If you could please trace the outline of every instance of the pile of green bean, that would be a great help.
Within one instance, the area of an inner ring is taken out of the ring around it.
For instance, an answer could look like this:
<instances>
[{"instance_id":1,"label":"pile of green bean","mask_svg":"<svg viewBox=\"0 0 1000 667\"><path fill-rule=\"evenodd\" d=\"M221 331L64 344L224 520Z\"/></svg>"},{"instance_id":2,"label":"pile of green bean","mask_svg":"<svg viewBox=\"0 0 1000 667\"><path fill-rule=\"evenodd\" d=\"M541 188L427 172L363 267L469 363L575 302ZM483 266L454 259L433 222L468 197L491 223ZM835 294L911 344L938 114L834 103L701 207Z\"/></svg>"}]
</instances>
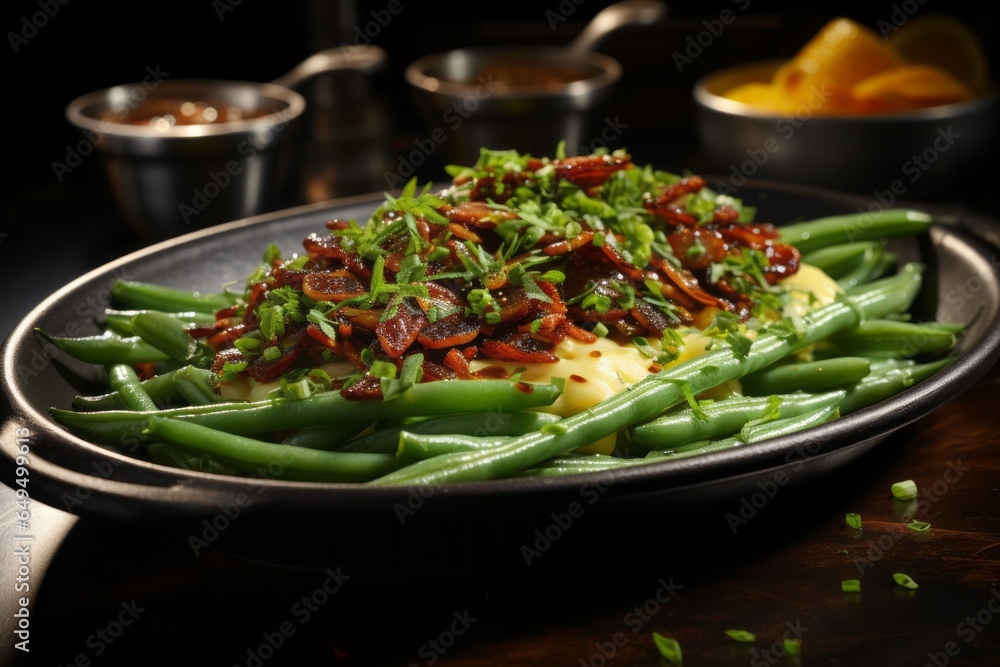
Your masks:
<instances>
[{"instance_id":1,"label":"pile of green bean","mask_svg":"<svg viewBox=\"0 0 1000 667\"><path fill-rule=\"evenodd\" d=\"M824 218L781 228L781 240L799 247L804 261L818 266L845 288L842 298L808 313L793 329L785 322L763 327L747 350L723 341L701 355L640 380L617 395L565 419L543 412L562 393L559 383L527 385L506 380L451 380L415 384L388 401L352 401L331 390L299 399L288 397L252 402L230 402L220 398L210 350L186 332L189 328L215 322L214 312L232 305L234 298L223 294L205 295L143 283L118 281L113 297L124 310L107 310L101 336L61 338L38 332L48 342L77 359L106 367L109 393L76 397L73 410L53 408L52 417L78 436L124 451L139 444L153 461L185 469L233 475L265 475L281 479L376 484L434 484L529 476L563 475L645 464L725 449L800 431L888 398L943 368L963 326L946 323L913 323L906 314L922 285L923 266L914 263L898 267L883 243L887 237L925 233L933 221L926 213L893 209L882 213ZM716 401L696 400L699 394L731 380L741 380L743 394ZM574 452L616 432L620 443L614 455L582 455ZM134 367L153 363L159 374L140 382Z\"/></svg>"}]
</instances>

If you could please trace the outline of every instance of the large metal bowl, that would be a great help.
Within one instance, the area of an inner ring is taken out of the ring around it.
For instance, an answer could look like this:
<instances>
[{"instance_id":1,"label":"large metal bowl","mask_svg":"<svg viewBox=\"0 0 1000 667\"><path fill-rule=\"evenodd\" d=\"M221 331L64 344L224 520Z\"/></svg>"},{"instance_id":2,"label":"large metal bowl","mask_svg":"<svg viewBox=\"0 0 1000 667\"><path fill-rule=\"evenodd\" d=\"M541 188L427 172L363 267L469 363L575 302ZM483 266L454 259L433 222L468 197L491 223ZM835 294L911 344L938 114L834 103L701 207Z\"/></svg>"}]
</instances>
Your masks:
<instances>
[{"instance_id":1,"label":"large metal bowl","mask_svg":"<svg viewBox=\"0 0 1000 667\"><path fill-rule=\"evenodd\" d=\"M968 102L928 108L910 112L875 115L834 116L817 114L816 109L822 102L822 91L815 91L815 104L804 104L794 113L785 115L764 112L752 106L723 97L726 91L745 82L768 82L781 62L772 61L744 64L715 72L698 81L693 90L699 138L703 150L718 171L727 176L733 188L754 177L846 190L880 198L887 207L891 200L940 196L985 158L996 135L998 96L997 91Z\"/></svg>"}]
</instances>

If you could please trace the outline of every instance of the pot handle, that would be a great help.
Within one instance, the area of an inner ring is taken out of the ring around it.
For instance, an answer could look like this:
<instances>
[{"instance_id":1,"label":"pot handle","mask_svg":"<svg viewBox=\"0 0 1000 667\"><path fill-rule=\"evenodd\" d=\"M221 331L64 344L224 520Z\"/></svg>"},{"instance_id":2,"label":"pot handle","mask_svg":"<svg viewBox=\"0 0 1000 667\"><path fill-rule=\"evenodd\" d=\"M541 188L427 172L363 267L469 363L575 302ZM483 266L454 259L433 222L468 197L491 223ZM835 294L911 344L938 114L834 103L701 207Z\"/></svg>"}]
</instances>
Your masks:
<instances>
[{"instance_id":1,"label":"pot handle","mask_svg":"<svg viewBox=\"0 0 1000 667\"><path fill-rule=\"evenodd\" d=\"M654 0L624 0L607 7L599 12L573 41L568 45L572 48L584 50L593 50L594 46L610 33L623 27L632 26L645 26L654 24L667 15L669 9L665 3Z\"/></svg>"},{"instance_id":2,"label":"pot handle","mask_svg":"<svg viewBox=\"0 0 1000 667\"><path fill-rule=\"evenodd\" d=\"M276 85L288 88L293 88L313 76L334 71L354 71L365 73L377 71L384 67L388 59L386 52L380 47L372 45L344 45L324 50L312 55L284 75L271 82Z\"/></svg>"}]
</instances>

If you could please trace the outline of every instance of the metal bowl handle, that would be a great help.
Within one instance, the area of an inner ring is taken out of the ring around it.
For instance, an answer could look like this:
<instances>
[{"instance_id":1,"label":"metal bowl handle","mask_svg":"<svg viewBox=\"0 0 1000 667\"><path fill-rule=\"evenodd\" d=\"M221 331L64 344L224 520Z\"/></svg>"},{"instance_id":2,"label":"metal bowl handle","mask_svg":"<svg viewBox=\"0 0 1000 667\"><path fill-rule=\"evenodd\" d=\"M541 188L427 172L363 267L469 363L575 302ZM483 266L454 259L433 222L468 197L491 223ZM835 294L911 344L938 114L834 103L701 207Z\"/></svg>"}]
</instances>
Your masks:
<instances>
[{"instance_id":1,"label":"metal bowl handle","mask_svg":"<svg viewBox=\"0 0 1000 667\"><path fill-rule=\"evenodd\" d=\"M310 56L284 75L272 81L273 84L287 88L293 88L308 79L320 74L336 71L355 71L363 73L375 72L383 68L388 60L387 54L382 48L372 45L345 45L324 50Z\"/></svg>"},{"instance_id":2,"label":"metal bowl handle","mask_svg":"<svg viewBox=\"0 0 1000 667\"><path fill-rule=\"evenodd\" d=\"M572 48L584 50L590 50L610 33L624 27L633 26L646 26L654 24L666 16L669 10L665 3L654 0L625 0L611 5L600 11L574 40L568 45Z\"/></svg>"}]
</instances>

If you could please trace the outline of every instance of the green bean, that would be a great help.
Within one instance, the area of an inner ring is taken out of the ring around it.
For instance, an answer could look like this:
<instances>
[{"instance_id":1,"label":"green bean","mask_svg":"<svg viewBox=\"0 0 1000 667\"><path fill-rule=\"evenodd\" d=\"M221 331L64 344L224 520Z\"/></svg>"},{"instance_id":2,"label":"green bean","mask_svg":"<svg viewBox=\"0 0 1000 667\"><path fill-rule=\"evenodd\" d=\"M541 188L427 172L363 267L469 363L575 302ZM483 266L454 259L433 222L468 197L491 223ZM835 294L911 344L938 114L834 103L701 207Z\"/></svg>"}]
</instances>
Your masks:
<instances>
[{"instance_id":1,"label":"green bean","mask_svg":"<svg viewBox=\"0 0 1000 667\"><path fill-rule=\"evenodd\" d=\"M200 451L179 445L162 442L150 442L146 446L152 461L162 465L195 471L232 476L240 475L240 472L213 459L208 455Z\"/></svg>"},{"instance_id":2,"label":"green bean","mask_svg":"<svg viewBox=\"0 0 1000 667\"><path fill-rule=\"evenodd\" d=\"M536 466L514 473L511 477L544 477L591 473L634 466L652 462L644 459L631 459L599 454L575 456L571 455L561 456L550 459Z\"/></svg>"},{"instance_id":3,"label":"green bean","mask_svg":"<svg viewBox=\"0 0 1000 667\"><path fill-rule=\"evenodd\" d=\"M224 402L222 398L214 389L214 382L218 377L209 370L189 365L173 371L172 380L178 393L193 406Z\"/></svg>"},{"instance_id":4,"label":"green bean","mask_svg":"<svg viewBox=\"0 0 1000 667\"><path fill-rule=\"evenodd\" d=\"M171 360L167 354L137 337L122 337L108 332L102 335L71 338L54 336L36 328L35 333L62 351L83 362L104 365L120 363L132 364L161 362Z\"/></svg>"},{"instance_id":5,"label":"green bean","mask_svg":"<svg viewBox=\"0 0 1000 667\"><path fill-rule=\"evenodd\" d=\"M849 389L841 405L841 414L848 414L893 396L916 383L924 380L951 364L954 358L944 358L927 363L885 370L884 372L874 373Z\"/></svg>"},{"instance_id":6,"label":"green bean","mask_svg":"<svg viewBox=\"0 0 1000 667\"><path fill-rule=\"evenodd\" d=\"M877 241L883 238L918 234L926 232L932 223L940 221L923 211L904 209L886 209L881 211L831 216L785 226L779 228L779 239L798 248L801 253L809 253L828 246L859 241Z\"/></svg>"},{"instance_id":7,"label":"green bean","mask_svg":"<svg viewBox=\"0 0 1000 667\"><path fill-rule=\"evenodd\" d=\"M685 400L685 390L696 394L727 381L736 379L770 364L799 349L828 337L838 331L854 326L864 317L877 317L907 309L921 286L922 266L909 265L896 276L870 284L861 296L832 303L806 315L799 335L766 331L755 339L746 354L724 345L656 374L649 375L618 394L578 414L565 418L551 428L519 437L488 450L442 455L418 462L375 481L374 484L432 484L480 480L506 476L552 457L572 451L616 432L634 422L648 420L664 410Z\"/></svg>"},{"instance_id":8,"label":"green bean","mask_svg":"<svg viewBox=\"0 0 1000 667\"><path fill-rule=\"evenodd\" d=\"M814 349L814 356L823 359L842 356L855 355L874 357L907 358L923 353L945 353L954 346L956 339L955 330L962 325L931 323L918 323L904 322L887 319L870 319L851 329L843 331L816 345Z\"/></svg>"},{"instance_id":9,"label":"green bean","mask_svg":"<svg viewBox=\"0 0 1000 667\"><path fill-rule=\"evenodd\" d=\"M168 314L154 311L144 311L134 316L132 320L133 330L142 340L167 354L171 359L183 363L191 363L203 367L211 365L212 355L204 345L187 333L184 323Z\"/></svg>"},{"instance_id":10,"label":"green bean","mask_svg":"<svg viewBox=\"0 0 1000 667\"><path fill-rule=\"evenodd\" d=\"M773 397L769 396L752 397L746 396L736 396L699 407L703 416L699 416L693 408L686 408L672 411L652 421L635 425L629 429L628 434L631 444L639 450L669 449L686 443L716 439L735 435L749 422L765 419L769 413L777 412L776 419L798 416L828 404L832 397L843 399L845 391L820 394L792 394Z\"/></svg>"},{"instance_id":11,"label":"green bean","mask_svg":"<svg viewBox=\"0 0 1000 667\"><path fill-rule=\"evenodd\" d=\"M415 461L446 454L487 449L508 441L511 437L503 436L485 438L471 435L453 434L432 435L428 434L417 434L404 430L399 433L397 456L401 461Z\"/></svg>"},{"instance_id":12,"label":"green bean","mask_svg":"<svg viewBox=\"0 0 1000 667\"><path fill-rule=\"evenodd\" d=\"M878 264L869 276L869 280L875 280L883 277L889 274L896 265L898 258L896 254L887 251L882 253Z\"/></svg>"},{"instance_id":13,"label":"green bean","mask_svg":"<svg viewBox=\"0 0 1000 667\"><path fill-rule=\"evenodd\" d=\"M514 476L552 476L592 472L646 464L718 451L795 433L834 419L839 415L838 408L843 392L824 395L824 400L812 408L800 414L759 424L743 429L741 435L717 440L701 440L664 451L652 451L643 458L624 458L598 455L584 456L559 456L515 474Z\"/></svg>"},{"instance_id":14,"label":"green bean","mask_svg":"<svg viewBox=\"0 0 1000 667\"><path fill-rule=\"evenodd\" d=\"M335 424L308 427L300 430L284 439L281 444L315 449L326 450L342 449L344 443L371 428L372 424L361 421L348 421Z\"/></svg>"},{"instance_id":15,"label":"green bean","mask_svg":"<svg viewBox=\"0 0 1000 667\"><path fill-rule=\"evenodd\" d=\"M340 451L355 451L397 453L400 435L404 431L411 434L442 435L456 434L470 436L508 436L521 435L538 430L547 424L558 422L561 418L553 414L541 412L502 412L493 408L485 417L479 414L450 415L412 422L407 418L400 420L402 423L378 430L367 436L355 440L346 444Z\"/></svg>"},{"instance_id":16,"label":"green bean","mask_svg":"<svg viewBox=\"0 0 1000 667\"><path fill-rule=\"evenodd\" d=\"M173 382L173 375L177 370L172 370L154 376L141 382L142 389L155 403L164 404L175 404L183 400L183 396L177 390ZM73 402L74 406L80 409L89 411L100 410L123 410L128 409L117 390L98 396L88 396L78 395Z\"/></svg>"},{"instance_id":17,"label":"green bean","mask_svg":"<svg viewBox=\"0 0 1000 667\"><path fill-rule=\"evenodd\" d=\"M560 395L561 389L557 385L516 383L505 380L451 380L446 382L418 383L390 401L360 401L345 399L337 391L328 391L302 399L267 400L250 403L223 403L162 411L158 413L122 411L87 412L83 413L54 409L49 411L56 421L75 432L108 444L115 445L133 440L137 437L145 419L154 415L179 418L230 433L248 435L352 421L371 422L377 419L426 414L452 414L458 408L471 412L486 412L493 410L512 412L548 406Z\"/></svg>"},{"instance_id":18,"label":"green bean","mask_svg":"<svg viewBox=\"0 0 1000 667\"><path fill-rule=\"evenodd\" d=\"M117 280L111 289L113 297L128 308L175 312L193 311L201 313L212 313L232 306L236 299L228 294L191 292L144 282Z\"/></svg>"},{"instance_id":19,"label":"green bean","mask_svg":"<svg viewBox=\"0 0 1000 667\"><path fill-rule=\"evenodd\" d=\"M272 478L314 481L341 482L357 482L370 480L400 467L401 463L391 455L379 454L330 452L267 442L228 433L176 419L153 417L148 420L144 433L155 438L193 448L220 457L225 461L236 462L257 469L266 469Z\"/></svg>"},{"instance_id":20,"label":"green bean","mask_svg":"<svg viewBox=\"0 0 1000 667\"><path fill-rule=\"evenodd\" d=\"M844 275L853 270L867 258L882 252L883 246L878 241L866 241L862 242L846 243L821 248L802 255L802 262L820 269L834 280L838 280Z\"/></svg>"},{"instance_id":21,"label":"green bean","mask_svg":"<svg viewBox=\"0 0 1000 667\"><path fill-rule=\"evenodd\" d=\"M831 421L839 416L838 401L803 414L757 425L743 430L739 436L706 442L688 444L667 452L655 460L663 460L687 457L728 449L796 433L805 429Z\"/></svg>"},{"instance_id":22,"label":"green bean","mask_svg":"<svg viewBox=\"0 0 1000 667\"><path fill-rule=\"evenodd\" d=\"M837 357L821 361L784 363L771 366L741 379L743 394L750 396L762 396L789 393L796 391L811 392L823 391L855 383L870 373L870 360L864 357Z\"/></svg>"},{"instance_id":23,"label":"green bean","mask_svg":"<svg viewBox=\"0 0 1000 667\"><path fill-rule=\"evenodd\" d=\"M878 245L876 250L865 256L858 265L840 275L836 282L843 288L848 289L870 282L880 273L883 265L883 259L885 252L882 246Z\"/></svg>"},{"instance_id":24,"label":"green bean","mask_svg":"<svg viewBox=\"0 0 1000 667\"><path fill-rule=\"evenodd\" d=\"M105 327L122 336L136 336L132 326L132 318L136 315L146 312L155 312L168 315L184 323L187 328L214 324L217 320L213 314L199 313L194 311L167 313L161 311L139 310L122 310L106 309L103 321Z\"/></svg>"},{"instance_id":25,"label":"green bean","mask_svg":"<svg viewBox=\"0 0 1000 667\"><path fill-rule=\"evenodd\" d=\"M917 363L912 359L876 358L869 359L870 365L870 373L868 377L874 377L885 373L891 370L895 370L913 366Z\"/></svg>"},{"instance_id":26,"label":"green bean","mask_svg":"<svg viewBox=\"0 0 1000 667\"><path fill-rule=\"evenodd\" d=\"M223 403L165 409L158 412L121 410L105 410L86 412L78 412L54 408L49 411L54 420L76 434L96 442L119 447L142 441L139 436L146 418L157 415L174 418L195 418L211 412L227 413L231 420L238 420L238 414L261 406L262 403L240 403Z\"/></svg>"},{"instance_id":27,"label":"green bean","mask_svg":"<svg viewBox=\"0 0 1000 667\"><path fill-rule=\"evenodd\" d=\"M182 454L176 446L164 443L148 443L146 448L152 461L161 465L178 468L186 470L200 470L201 468L198 457L189 455Z\"/></svg>"},{"instance_id":28,"label":"green bean","mask_svg":"<svg viewBox=\"0 0 1000 667\"><path fill-rule=\"evenodd\" d=\"M107 372L109 386L118 393L127 409L139 411L152 411L158 409L153 400L143 389L136 373L132 366L125 364L113 364L108 367Z\"/></svg>"}]
</instances>

